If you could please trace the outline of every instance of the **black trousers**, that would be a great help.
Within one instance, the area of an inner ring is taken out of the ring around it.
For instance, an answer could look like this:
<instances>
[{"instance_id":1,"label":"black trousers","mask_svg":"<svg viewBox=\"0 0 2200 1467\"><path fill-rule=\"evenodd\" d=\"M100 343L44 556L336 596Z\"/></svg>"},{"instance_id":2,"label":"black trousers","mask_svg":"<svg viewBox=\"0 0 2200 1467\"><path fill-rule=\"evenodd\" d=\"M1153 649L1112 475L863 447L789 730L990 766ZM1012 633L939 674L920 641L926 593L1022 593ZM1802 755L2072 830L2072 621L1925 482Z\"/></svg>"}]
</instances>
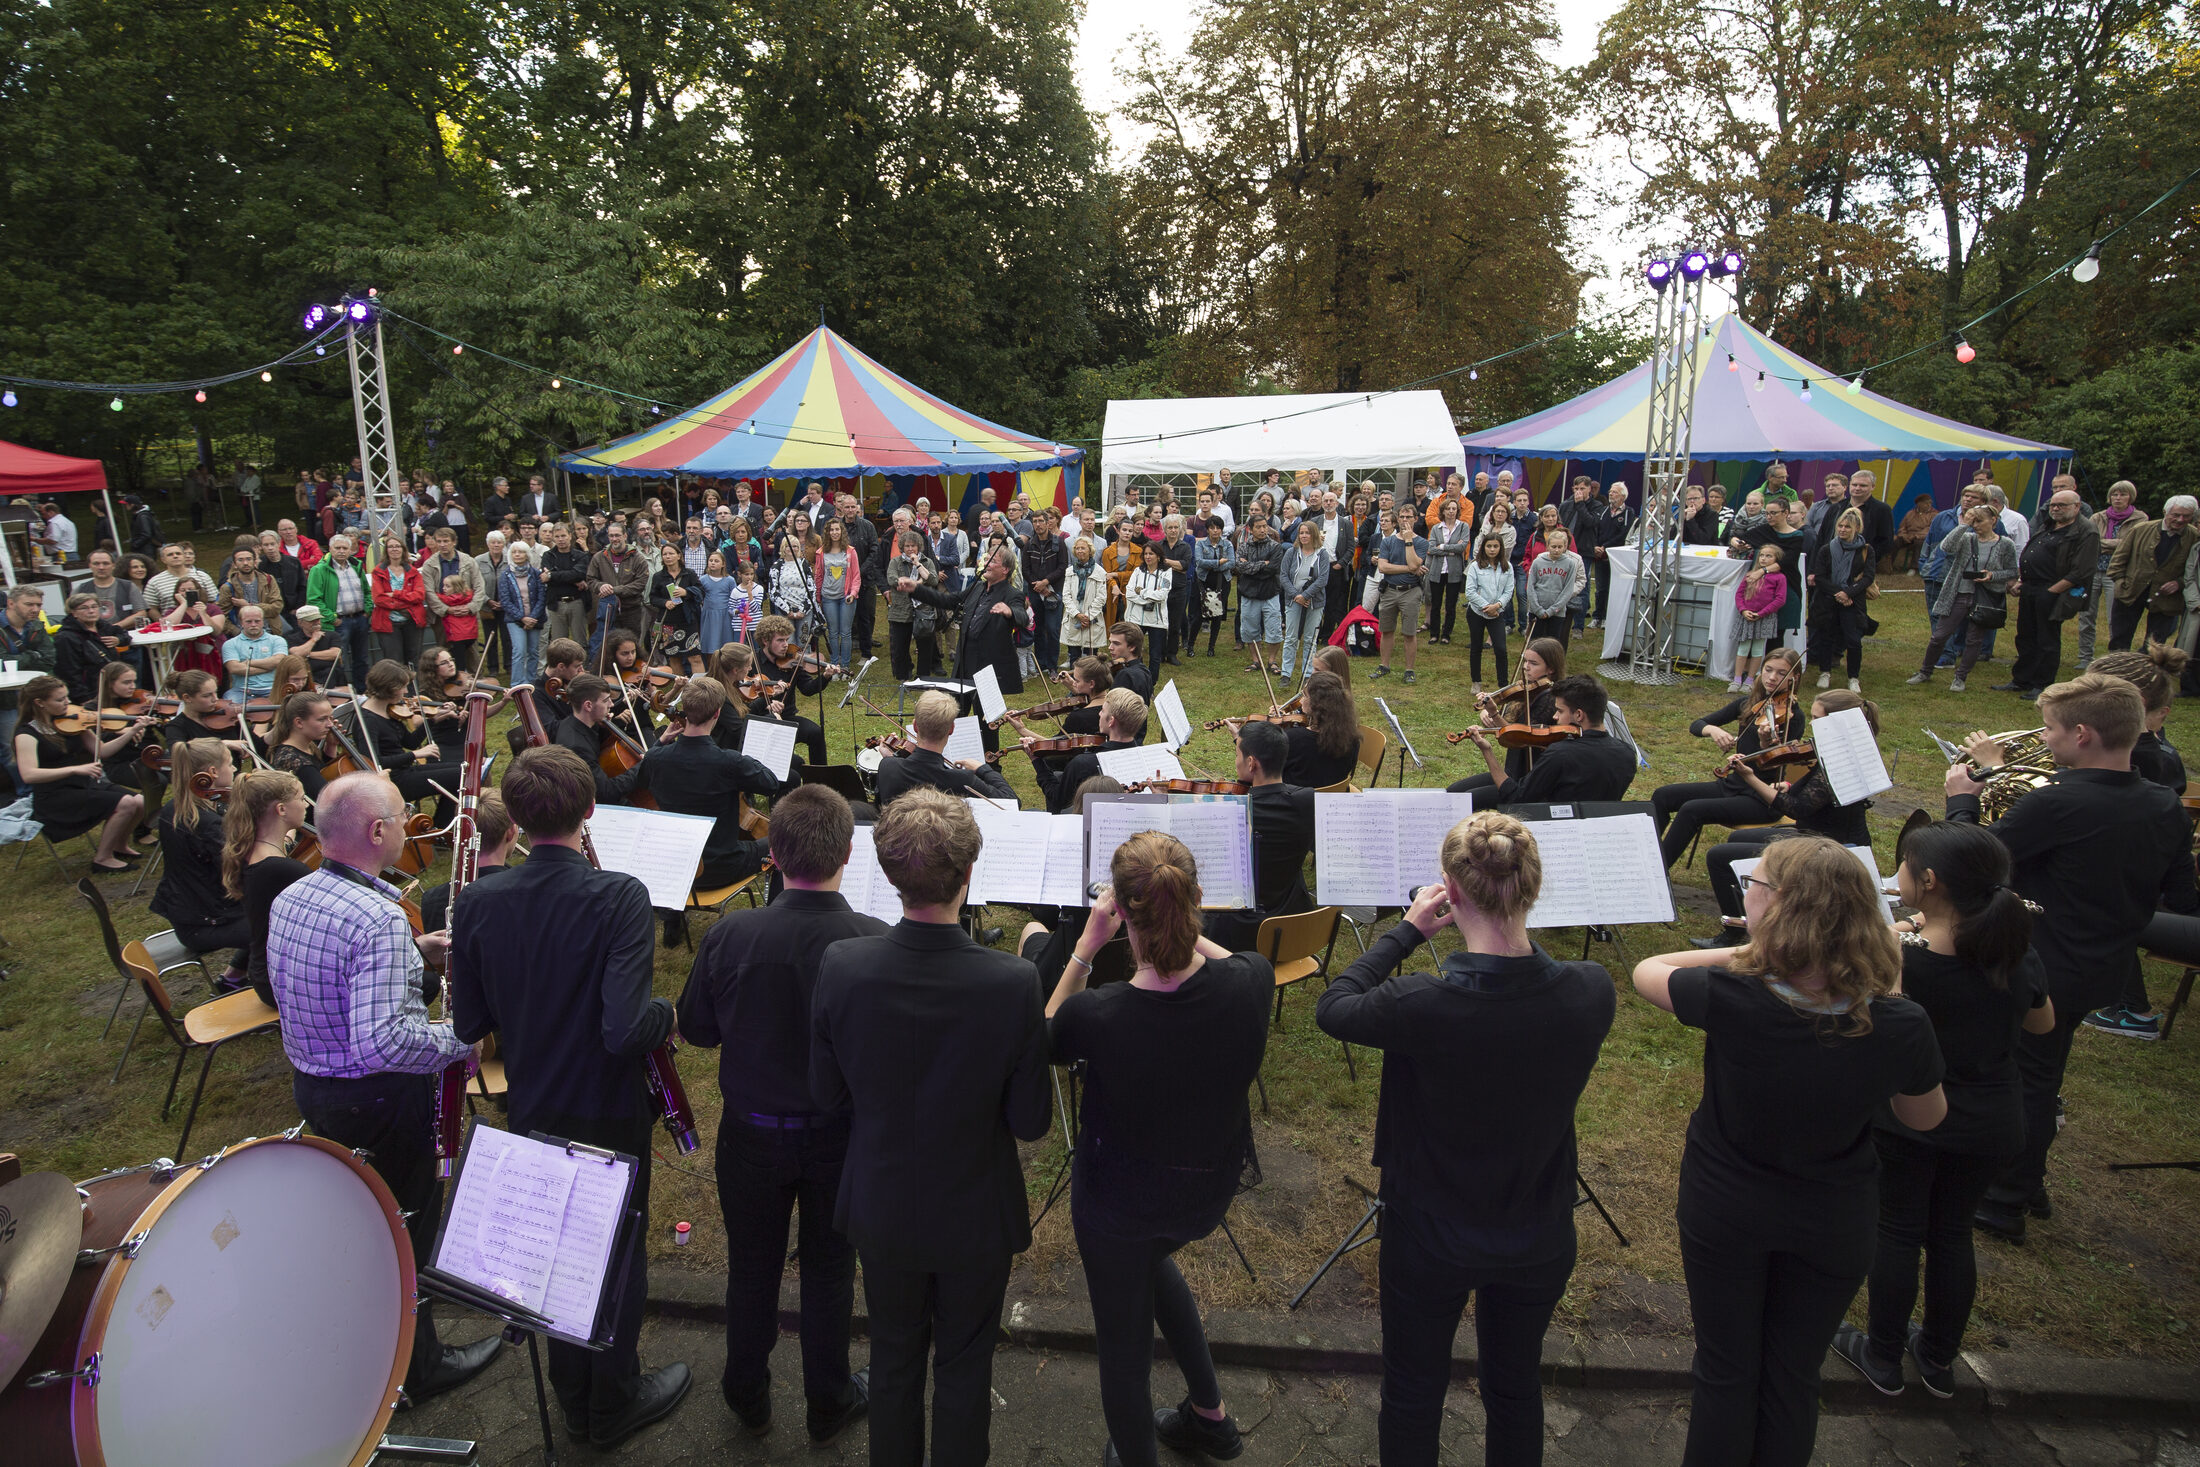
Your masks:
<instances>
[{"instance_id":1,"label":"black trousers","mask_svg":"<svg viewBox=\"0 0 2200 1467\"><path fill-rule=\"evenodd\" d=\"M224 948L234 949L229 965L229 971L241 973L246 971L249 961L249 925L246 917L240 916L233 921L219 924L175 929L177 937L187 949L196 954L204 954Z\"/></svg>"},{"instance_id":2,"label":"black trousers","mask_svg":"<svg viewBox=\"0 0 2200 1467\"><path fill-rule=\"evenodd\" d=\"M1808 1467L1818 1412L1819 1367L1835 1331L1869 1268L1873 1242L1868 1230L1844 1248L1793 1252L1782 1237L1758 1237L1744 1223L1692 1205L1684 1192L1679 1208L1680 1238L1695 1337L1691 1415L1683 1461L1689 1467L1749 1464L1753 1467Z\"/></svg>"},{"instance_id":3,"label":"black trousers","mask_svg":"<svg viewBox=\"0 0 2200 1467\"><path fill-rule=\"evenodd\" d=\"M728 1237L727 1358L722 1385L729 1400L751 1401L769 1387L769 1357L779 1334L778 1301L791 1215L799 1204L800 1332L804 1393L813 1406L827 1413L843 1408L853 1397L849 1358L855 1270L855 1249L831 1224L850 1132L846 1120L808 1128L780 1128L752 1124L730 1115L721 1124L716 1153L717 1185Z\"/></svg>"},{"instance_id":4,"label":"black trousers","mask_svg":"<svg viewBox=\"0 0 2200 1467\"><path fill-rule=\"evenodd\" d=\"M1378 1432L1382 1467L1433 1467L1438 1460L1443 1405L1450 1382L1453 1344L1467 1301L1474 1299L1478 1386L1486 1414L1485 1461L1492 1467L1532 1467L1543 1460L1543 1406L1539 1373L1543 1338L1573 1269L1574 1253L1542 1263L1512 1267L1465 1268L1424 1247L1398 1209L1391 1210L1384 1227L1380 1262L1383 1377Z\"/></svg>"},{"instance_id":5,"label":"black trousers","mask_svg":"<svg viewBox=\"0 0 2200 1467\"><path fill-rule=\"evenodd\" d=\"M1759 823L1773 819L1770 807L1752 793L1737 793L1722 782L1679 783L1656 788L1651 799L1659 828L1661 849L1668 869L1686 852L1703 826Z\"/></svg>"},{"instance_id":6,"label":"black trousers","mask_svg":"<svg viewBox=\"0 0 2200 1467\"><path fill-rule=\"evenodd\" d=\"M878 596L876 591L868 587L857 597L853 612L851 632L853 641L866 657L873 654L875 643L875 621Z\"/></svg>"},{"instance_id":7,"label":"black trousers","mask_svg":"<svg viewBox=\"0 0 2200 1467\"><path fill-rule=\"evenodd\" d=\"M1349 569L1333 564L1330 573L1320 623L1320 639L1325 644L1351 605L1358 604L1350 598L1352 579Z\"/></svg>"},{"instance_id":8,"label":"black trousers","mask_svg":"<svg viewBox=\"0 0 2200 1467\"><path fill-rule=\"evenodd\" d=\"M1012 1256L1007 1254L976 1268L936 1273L895 1267L864 1257L863 1274L871 1338L869 1459L873 1467L919 1467L926 1457L925 1396L928 1351L932 1389L930 1467L982 1467L988 1457L993 1357Z\"/></svg>"},{"instance_id":9,"label":"black trousers","mask_svg":"<svg viewBox=\"0 0 2200 1467\"><path fill-rule=\"evenodd\" d=\"M2111 633L2108 650L2119 651L2128 650L2143 617L2146 637L2149 641L2171 639L2179 616L2177 611L2156 612L2147 609L2145 605L2128 603L2116 598L2111 605Z\"/></svg>"},{"instance_id":10,"label":"black trousers","mask_svg":"<svg viewBox=\"0 0 2200 1467\"><path fill-rule=\"evenodd\" d=\"M2045 1034L2020 1033L2016 1055L2023 1089L2025 1132L2024 1147L1986 1190L1985 1198L2005 1209L2019 1208L2044 1188L2047 1156L2055 1138L2057 1100L2076 1031L2085 1016L2086 1005L2057 1003L2056 1027Z\"/></svg>"},{"instance_id":11,"label":"black trousers","mask_svg":"<svg viewBox=\"0 0 2200 1467\"><path fill-rule=\"evenodd\" d=\"M889 621L889 645L892 668L897 681L906 681L913 677L931 678L937 670L938 651L936 634L920 638L914 637L912 623L905 621Z\"/></svg>"},{"instance_id":12,"label":"black trousers","mask_svg":"<svg viewBox=\"0 0 2200 1467\"><path fill-rule=\"evenodd\" d=\"M1193 634L1193 598L1188 592L1182 595L1172 595L1168 602L1168 641L1167 660L1175 660L1181 650L1187 650Z\"/></svg>"},{"instance_id":13,"label":"black trousers","mask_svg":"<svg viewBox=\"0 0 2200 1467\"><path fill-rule=\"evenodd\" d=\"M1486 772L1481 772L1460 779L1446 786L1447 793L1471 793L1486 789L1493 789L1496 785L1495 777Z\"/></svg>"},{"instance_id":14,"label":"black trousers","mask_svg":"<svg viewBox=\"0 0 2200 1467\"><path fill-rule=\"evenodd\" d=\"M1154 1361L1153 1338L1157 1324L1184 1379L1193 1405L1213 1409L1223 1399L1197 1306L1172 1257L1180 1244L1167 1239L1120 1239L1079 1228L1076 1236L1092 1302L1103 1414L1123 1467L1156 1467L1158 1456L1150 1379Z\"/></svg>"},{"instance_id":15,"label":"black trousers","mask_svg":"<svg viewBox=\"0 0 2200 1467\"><path fill-rule=\"evenodd\" d=\"M1495 658L1497 683L1504 684L1508 679L1508 666L1505 639L1505 618L1488 619L1471 610L1467 618L1470 634L1470 676L1476 683L1482 679L1482 658L1485 639L1492 645Z\"/></svg>"},{"instance_id":16,"label":"black trousers","mask_svg":"<svg viewBox=\"0 0 2200 1467\"><path fill-rule=\"evenodd\" d=\"M436 784L447 790L456 791L459 783L459 762L416 763L391 772L391 778L408 804L433 795L435 802L433 820L438 827L448 824L455 813L451 800L436 790Z\"/></svg>"},{"instance_id":17,"label":"black trousers","mask_svg":"<svg viewBox=\"0 0 2200 1467\"><path fill-rule=\"evenodd\" d=\"M1434 584L1434 602L1430 608L1429 627L1431 635L1448 640L1452 635L1456 620L1458 603L1465 585L1463 581L1439 581ZM1470 622L1474 619L1470 611Z\"/></svg>"},{"instance_id":18,"label":"black trousers","mask_svg":"<svg viewBox=\"0 0 2200 1467\"><path fill-rule=\"evenodd\" d=\"M729 855L718 861L706 860L700 864L693 885L696 890L710 890L730 885L758 872L769 853L768 840L745 840L738 843Z\"/></svg>"},{"instance_id":19,"label":"black trousers","mask_svg":"<svg viewBox=\"0 0 2200 1467\"><path fill-rule=\"evenodd\" d=\"M1600 556L1593 561L1591 568L1593 579L1593 617L1601 622L1607 617L1611 580L1611 565L1607 556Z\"/></svg>"},{"instance_id":20,"label":"black trousers","mask_svg":"<svg viewBox=\"0 0 2200 1467\"><path fill-rule=\"evenodd\" d=\"M1949 1151L1908 1136L1876 1128L1872 1136L1880 1158L1878 1240L1869 1278L1869 1331L1875 1355L1883 1361L1900 1359L1919 1292L1918 1266L1922 1252L1924 1267L1923 1355L1936 1364L1954 1362L1975 1301L1977 1277L1972 1221L1976 1207L2009 1158Z\"/></svg>"},{"instance_id":21,"label":"black trousers","mask_svg":"<svg viewBox=\"0 0 2200 1467\"><path fill-rule=\"evenodd\" d=\"M1531 618L1528 633L1529 640L1547 637L1556 641L1563 647L1568 644L1571 630L1571 610L1563 610L1551 616Z\"/></svg>"},{"instance_id":22,"label":"black trousers","mask_svg":"<svg viewBox=\"0 0 2200 1467\"><path fill-rule=\"evenodd\" d=\"M1739 919L1745 915L1740 885L1732 870L1734 861L1757 859L1776 832L1773 828L1734 831L1722 842L1709 850L1705 856L1705 866L1718 907L1723 915Z\"/></svg>"},{"instance_id":23,"label":"black trousers","mask_svg":"<svg viewBox=\"0 0 2200 1467\"><path fill-rule=\"evenodd\" d=\"M1847 677L1860 677L1866 609L1861 602L1848 607L1840 607L1837 602L1831 613L1811 627L1808 637L1809 663L1824 670L1832 671L1845 653Z\"/></svg>"},{"instance_id":24,"label":"black trousers","mask_svg":"<svg viewBox=\"0 0 2200 1467\"><path fill-rule=\"evenodd\" d=\"M293 1076L294 1100L312 1132L344 1147L365 1152L367 1163L389 1188L399 1209L407 1214L406 1227L418 1267L430 1264L441 1214L442 1184L436 1173L433 1125L436 1075L389 1073L359 1078L327 1078L296 1071ZM440 1361L441 1348L428 1301L418 1306L407 1385L416 1383Z\"/></svg>"},{"instance_id":25,"label":"black trousers","mask_svg":"<svg viewBox=\"0 0 2200 1467\"><path fill-rule=\"evenodd\" d=\"M2014 608L2017 623L2014 660L2011 678L2021 689L2043 690L2059 679L2062 625L2052 614L2066 598L2058 594L2027 589L2018 595Z\"/></svg>"},{"instance_id":26,"label":"black trousers","mask_svg":"<svg viewBox=\"0 0 2200 1467\"><path fill-rule=\"evenodd\" d=\"M648 1200L652 1162L652 1123L649 1117L617 1122L554 1116L514 1117L510 1128L519 1135L535 1131L632 1155L638 1159L630 1206L640 1212L623 1257L615 1255L608 1263L604 1288L607 1297L617 1291L617 1305L611 1317L611 1344L601 1352L551 1339L546 1341L551 1387L570 1426L586 1429L592 1417L614 1417L631 1403L638 1391L641 1372L638 1345L647 1289L646 1239L649 1232Z\"/></svg>"}]
</instances>

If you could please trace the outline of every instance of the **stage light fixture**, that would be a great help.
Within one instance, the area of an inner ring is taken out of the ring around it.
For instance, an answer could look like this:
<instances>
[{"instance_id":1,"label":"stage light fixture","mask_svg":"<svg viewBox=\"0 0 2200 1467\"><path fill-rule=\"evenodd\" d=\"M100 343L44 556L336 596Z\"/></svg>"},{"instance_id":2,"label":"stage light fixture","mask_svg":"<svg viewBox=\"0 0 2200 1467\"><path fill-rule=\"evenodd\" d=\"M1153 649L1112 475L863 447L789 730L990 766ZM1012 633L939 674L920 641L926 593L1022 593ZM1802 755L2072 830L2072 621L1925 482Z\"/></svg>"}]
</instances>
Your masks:
<instances>
[{"instance_id":1,"label":"stage light fixture","mask_svg":"<svg viewBox=\"0 0 2200 1467\"><path fill-rule=\"evenodd\" d=\"M318 332L328 321L330 314L329 308L318 303L307 306L302 319L303 329L309 333Z\"/></svg>"},{"instance_id":2,"label":"stage light fixture","mask_svg":"<svg viewBox=\"0 0 2200 1467\"><path fill-rule=\"evenodd\" d=\"M1710 265L1710 258L1703 250L1693 249L1685 253L1680 262L1679 268L1682 274L1688 281L1693 282L1703 277Z\"/></svg>"},{"instance_id":3,"label":"stage light fixture","mask_svg":"<svg viewBox=\"0 0 2200 1467\"><path fill-rule=\"evenodd\" d=\"M2072 277L2077 283L2090 283L2097 278L2100 272L2100 245L2095 243L2090 245L2083 259L2073 268Z\"/></svg>"},{"instance_id":4,"label":"stage light fixture","mask_svg":"<svg viewBox=\"0 0 2200 1467\"><path fill-rule=\"evenodd\" d=\"M345 314L353 323L362 323L370 319L372 308L365 300L352 300L345 306Z\"/></svg>"},{"instance_id":5,"label":"stage light fixture","mask_svg":"<svg viewBox=\"0 0 2200 1467\"><path fill-rule=\"evenodd\" d=\"M1743 266L1743 257L1738 251L1728 250L1715 257L1710 262L1708 272L1711 279L1721 279L1741 273Z\"/></svg>"},{"instance_id":6,"label":"stage light fixture","mask_svg":"<svg viewBox=\"0 0 2200 1467\"><path fill-rule=\"evenodd\" d=\"M1959 343L1955 350L1954 356L1960 363L1968 364L1976 358L1976 349L1965 339L1959 337Z\"/></svg>"},{"instance_id":7,"label":"stage light fixture","mask_svg":"<svg viewBox=\"0 0 2200 1467\"><path fill-rule=\"evenodd\" d=\"M1653 290L1662 293L1671 282L1674 267L1670 260L1660 258L1652 260L1645 269L1645 277Z\"/></svg>"}]
</instances>

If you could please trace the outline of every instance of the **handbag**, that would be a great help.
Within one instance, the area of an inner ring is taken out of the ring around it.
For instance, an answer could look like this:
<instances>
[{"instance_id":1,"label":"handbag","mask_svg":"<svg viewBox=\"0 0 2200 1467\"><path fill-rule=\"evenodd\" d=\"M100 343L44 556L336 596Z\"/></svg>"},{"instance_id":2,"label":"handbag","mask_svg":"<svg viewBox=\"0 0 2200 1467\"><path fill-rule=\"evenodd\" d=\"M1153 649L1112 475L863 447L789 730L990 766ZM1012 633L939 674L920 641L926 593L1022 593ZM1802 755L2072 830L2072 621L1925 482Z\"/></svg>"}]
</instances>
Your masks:
<instances>
[{"instance_id":1,"label":"handbag","mask_svg":"<svg viewBox=\"0 0 2200 1467\"><path fill-rule=\"evenodd\" d=\"M2006 594L1982 589L1974 593L1974 600L1968 616L1969 623L1984 629L1999 629L2007 623Z\"/></svg>"}]
</instances>

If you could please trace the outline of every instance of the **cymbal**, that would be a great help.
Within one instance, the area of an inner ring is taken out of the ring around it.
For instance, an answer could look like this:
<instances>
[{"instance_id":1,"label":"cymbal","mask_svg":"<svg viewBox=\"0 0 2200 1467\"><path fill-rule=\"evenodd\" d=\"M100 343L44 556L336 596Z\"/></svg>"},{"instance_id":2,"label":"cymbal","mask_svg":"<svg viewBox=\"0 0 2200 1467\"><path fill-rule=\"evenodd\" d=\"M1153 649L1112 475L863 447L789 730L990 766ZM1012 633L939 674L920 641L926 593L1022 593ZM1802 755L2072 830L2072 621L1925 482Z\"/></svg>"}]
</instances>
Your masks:
<instances>
[{"instance_id":1,"label":"cymbal","mask_svg":"<svg viewBox=\"0 0 2200 1467\"><path fill-rule=\"evenodd\" d=\"M71 1279L82 1238L82 1210L73 1183L58 1173L33 1173L0 1188L0 1388L12 1381L49 1323Z\"/></svg>"}]
</instances>

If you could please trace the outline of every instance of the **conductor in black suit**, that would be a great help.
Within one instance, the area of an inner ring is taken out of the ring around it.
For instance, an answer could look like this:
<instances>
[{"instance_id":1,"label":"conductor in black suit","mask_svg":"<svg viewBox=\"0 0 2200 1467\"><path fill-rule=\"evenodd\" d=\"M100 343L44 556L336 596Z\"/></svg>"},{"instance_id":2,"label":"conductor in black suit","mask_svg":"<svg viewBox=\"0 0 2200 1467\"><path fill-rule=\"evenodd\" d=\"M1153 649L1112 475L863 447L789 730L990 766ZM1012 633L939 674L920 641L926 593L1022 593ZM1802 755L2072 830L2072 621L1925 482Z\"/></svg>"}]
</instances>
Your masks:
<instances>
[{"instance_id":1,"label":"conductor in black suit","mask_svg":"<svg viewBox=\"0 0 2200 1467\"><path fill-rule=\"evenodd\" d=\"M960 616L960 632L955 665L956 679L973 680L979 667L992 666L1004 696L1018 696L1024 689L1015 637L1033 627L1028 594L1013 581L1014 553L1004 546L988 557L977 578L962 592L943 591L905 577L899 588L911 597ZM985 729L985 745L989 751L998 745L993 730ZM968 706L975 706L976 693L968 695Z\"/></svg>"},{"instance_id":2,"label":"conductor in black suit","mask_svg":"<svg viewBox=\"0 0 2200 1467\"><path fill-rule=\"evenodd\" d=\"M637 1157L632 1204L643 1212L624 1257L611 1260L605 1287L621 1289L609 1348L599 1351L551 1340L548 1372L571 1433L607 1449L676 1408L691 1382L684 1363L642 1374L637 1347L646 1293L647 1208L654 1108L645 1077L645 1059L673 1033L672 1003L652 996L654 929L648 890L635 876L595 869L582 849L585 821L595 808L594 771L570 749L550 745L522 752L506 772L499 788L511 817L531 840L525 864L484 873L453 902L449 982L454 1029L467 1044L498 1032L508 1079L509 1129L519 1136L536 1131Z\"/></svg>"},{"instance_id":3,"label":"conductor in black suit","mask_svg":"<svg viewBox=\"0 0 2200 1467\"><path fill-rule=\"evenodd\" d=\"M910 724L914 753L884 759L876 777L877 804L882 808L913 788L933 787L955 796L1016 800L1016 792L996 767L980 761L950 762L943 752L960 712L956 698L934 689L919 696Z\"/></svg>"},{"instance_id":4,"label":"conductor in black suit","mask_svg":"<svg viewBox=\"0 0 2200 1467\"><path fill-rule=\"evenodd\" d=\"M876 859L903 899L904 919L882 936L842 940L826 950L814 1001L810 1075L812 1100L820 1111L851 1113L851 1135L833 1223L855 1245L862 1265L871 1330L869 1453L873 1467L917 1467L925 1455L926 1348L932 1351L932 1467L977 1467L987 1459L993 1354L1011 1262L1032 1240L1017 1140L1038 1140L1049 1128L1048 1044L1033 964L975 944L957 922L982 837L965 804L943 792L917 788L887 806L874 829Z\"/></svg>"}]
</instances>

